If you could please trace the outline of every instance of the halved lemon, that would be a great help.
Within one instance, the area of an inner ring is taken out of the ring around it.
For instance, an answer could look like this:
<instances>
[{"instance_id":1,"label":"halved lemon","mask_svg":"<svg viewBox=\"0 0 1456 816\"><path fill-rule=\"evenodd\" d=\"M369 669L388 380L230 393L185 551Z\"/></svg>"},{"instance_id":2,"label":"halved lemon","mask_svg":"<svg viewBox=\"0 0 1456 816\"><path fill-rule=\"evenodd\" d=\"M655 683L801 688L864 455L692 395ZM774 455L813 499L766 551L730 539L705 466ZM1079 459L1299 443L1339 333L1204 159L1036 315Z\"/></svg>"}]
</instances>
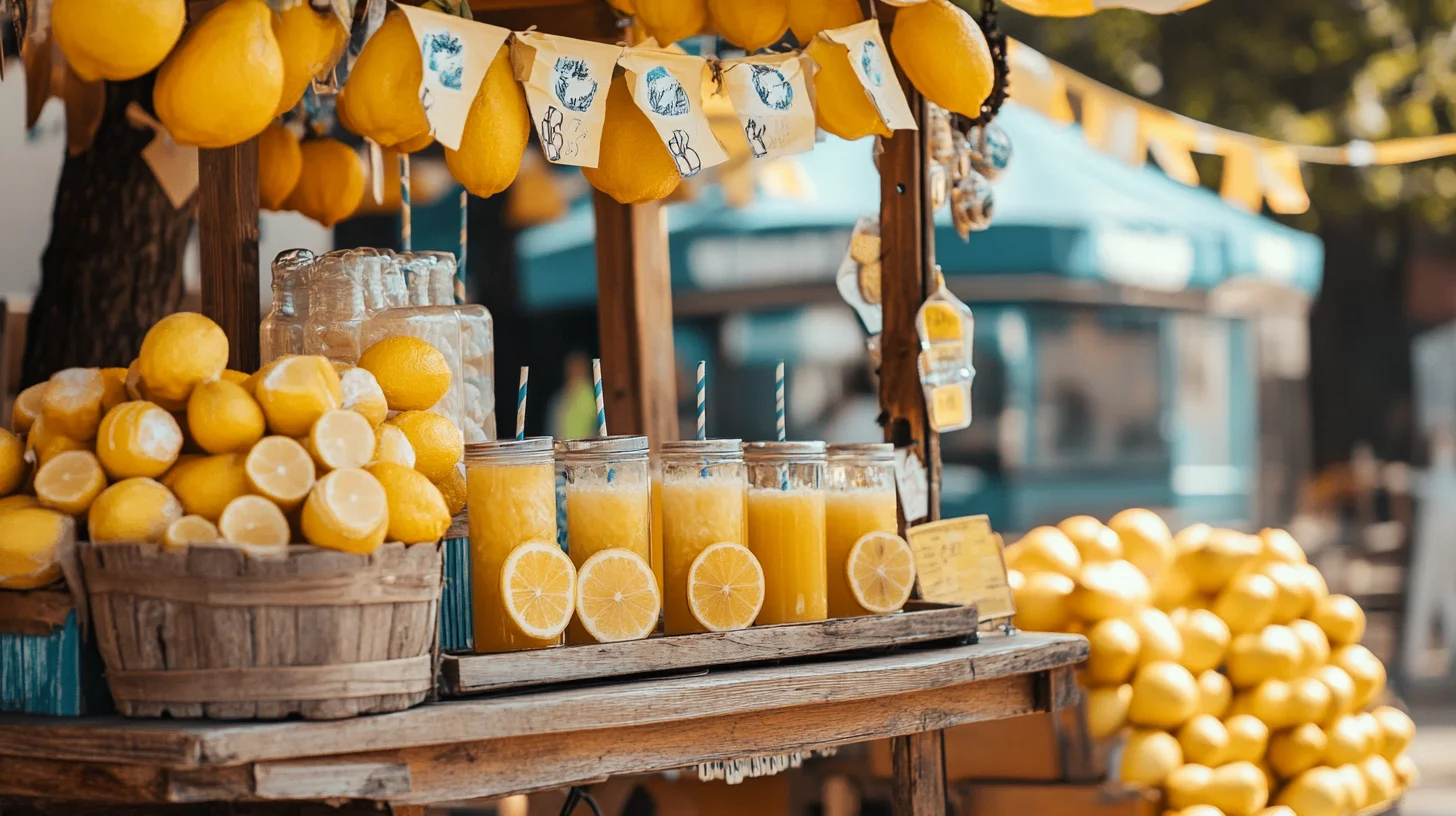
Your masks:
<instances>
[{"instance_id":1,"label":"halved lemon","mask_svg":"<svg viewBox=\"0 0 1456 816\"><path fill-rule=\"evenodd\" d=\"M212 522L201 516L195 515L187 515L173 522L169 525L163 537L163 546L171 548L184 548L193 544L209 544L221 540L220 531Z\"/></svg>"},{"instance_id":2,"label":"halved lemon","mask_svg":"<svg viewBox=\"0 0 1456 816\"><path fill-rule=\"evenodd\" d=\"M883 614L899 610L909 599L915 578L914 554L904 539L892 533L872 532L860 538L851 549L846 561L847 578L852 593L859 604L872 613Z\"/></svg>"},{"instance_id":3,"label":"halved lemon","mask_svg":"<svg viewBox=\"0 0 1456 816\"><path fill-rule=\"evenodd\" d=\"M246 457L245 468L248 481L255 492L273 501L282 508L291 510L306 498L314 484L316 472L314 461L305 448L292 438L281 436L268 436L256 443Z\"/></svg>"},{"instance_id":4,"label":"halved lemon","mask_svg":"<svg viewBox=\"0 0 1456 816\"><path fill-rule=\"evenodd\" d=\"M217 526L223 540L232 543L265 546L285 546L290 543L292 536L288 521L277 505L263 497L248 495L233 499L222 512Z\"/></svg>"},{"instance_id":5,"label":"halved lemon","mask_svg":"<svg viewBox=\"0 0 1456 816\"><path fill-rule=\"evenodd\" d=\"M762 606L765 594L765 580L761 565L752 552L738 543L721 542L708 546L692 561L687 578L687 592L689 609L698 622L711 631L726 631L745 628L752 625Z\"/></svg>"},{"instance_id":6,"label":"halved lemon","mask_svg":"<svg viewBox=\"0 0 1456 816\"><path fill-rule=\"evenodd\" d=\"M42 505L73 516L87 512L96 498L107 486L106 476L97 457L89 451L75 450L57 454L38 469L34 481L34 491Z\"/></svg>"},{"instance_id":7,"label":"halved lemon","mask_svg":"<svg viewBox=\"0 0 1456 816\"><path fill-rule=\"evenodd\" d=\"M595 553L582 564L577 576L576 613L586 631L600 643L646 638L656 628L661 610L661 600L655 576L649 563L637 553L624 548L609 548Z\"/></svg>"},{"instance_id":8,"label":"halved lemon","mask_svg":"<svg viewBox=\"0 0 1456 816\"><path fill-rule=\"evenodd\" d=\"M574 613L577 575L573 562L556 544L530 540L518 546L508 555L501 569L501 594L507 614L523 633L532 637L546 639L558 637L565 629Z\"/></svg>"},{"instance_id":9,"label":"halved lemon","mask_svg":"<svg viewBox=\"0 0 1456 816\"><path fill-rule=\"evenodd\" d=\"M315 422L309 433L306 444L315 461L326 470L334 470L346 468L361 468L373 460L376 443L374 428L364 416L351 410L341 409L327 412Z\"/></svg>"}]
</instances>

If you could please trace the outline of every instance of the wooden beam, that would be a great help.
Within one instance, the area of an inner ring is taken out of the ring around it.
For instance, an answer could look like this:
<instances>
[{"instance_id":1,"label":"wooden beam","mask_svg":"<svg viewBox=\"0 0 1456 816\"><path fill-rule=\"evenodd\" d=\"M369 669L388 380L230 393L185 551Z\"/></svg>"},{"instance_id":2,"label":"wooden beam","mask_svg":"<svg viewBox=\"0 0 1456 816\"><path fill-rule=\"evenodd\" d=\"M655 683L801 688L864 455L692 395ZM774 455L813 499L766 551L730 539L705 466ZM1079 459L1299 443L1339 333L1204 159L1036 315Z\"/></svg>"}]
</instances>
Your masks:
<instances>
[{"instance_id":1,"label":"wooden beam","mask_svg":"<svg viewBox=\"0 0 1456 816\"><path fill-rule=\"evenodd\" d=\"M533 27L540 32L584 40L612 43L625 41L627 37L623 20L605 0L470 0L475 20L518 31Z\"/></svg>"},{"instance_id":2,"label":"wooden beam","mask_svg":"<svg viewBox=\"0 0 1456 816\"><path fill-rule=\"evenodd\" d=\"M895 737L892 742L893 790L893 816L945 816L946 810L943 733L940 729Z\"/></svg>"},{"instance_id":3,"label":"wooden beam","mask_svg":"<svg viewBox=\"0 0 1456 816\"><path fill-rule=\"evenodd\" d=\"M938 435L930 430L918 368L920 342L914 325L918 309L934 288L934 223L926 174L929 131L922 126L918 131L896 131L892 138L883 140L884 151L880 157L883 332L881 336L880 396L882 409L886 414L885 438L899 447L914 444L928 474L930 520L940 518L940 452ZM926 102L895 65L918 123L925 123ZM885 40L889 40L894 17L893 8L882 4L881 23Z\"/></svg>"},{"instance_id":4,"label":"wooden beam","mask_svg":"<svg viewBox=\"0 0 1456 816\"><path fill-rule=\"evenodd\" d=\"M202 311L217 322L227 334L230 345L229 368L250 373L259 366L259 328L260 324L258 160L257 143L255 139L230 148L199 150L199 232L201 256Z\"/></svg>"},{"instance_id":5,"label":"wooden beam","mask_svg":"<svg viewBox=\"0 0 1456 816\"><path fill-rule=\"evenodd\" d=\"M662 202L639 205L622 205L597 190L592 198L595 207L599 329L608 427L612 434L647 434L654 444L678 439L677 392L667 228Z\"/></svg>"}]
</instances>

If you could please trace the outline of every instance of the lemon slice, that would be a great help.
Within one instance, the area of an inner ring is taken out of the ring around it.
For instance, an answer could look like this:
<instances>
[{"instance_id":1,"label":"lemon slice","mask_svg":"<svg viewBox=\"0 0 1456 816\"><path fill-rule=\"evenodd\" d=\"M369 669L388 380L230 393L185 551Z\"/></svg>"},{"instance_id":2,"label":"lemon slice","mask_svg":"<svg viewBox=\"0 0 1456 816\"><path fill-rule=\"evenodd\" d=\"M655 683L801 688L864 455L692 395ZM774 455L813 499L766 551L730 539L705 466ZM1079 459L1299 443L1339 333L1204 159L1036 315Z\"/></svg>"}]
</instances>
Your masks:
<instances>
[{"instance_id":1,"label":"lemon slice","mask_svg":"<svg viewBox=\"0 0 1456 816\"><path fill-rule=\"evenodd\" d=\"M41 412L53 432L76 440L87 441L95 438L102 415L103 400L106 393L106 387L100 369L70 368L58 372L52 376L41 403Z\"/></svg>"},{"instance_id":2,"label":"lemon slice","mask_svg":"<svg viewBox=\"0 0 1456 816\"><path fill-rule=\"evenodd\" d=\"M711 631L726 631L745 628L752 625L762 606L765 594L765 582L762 568L754 554L742 545L730 542L720 542L707 547L693 561L688 572L687 589L689 609L698 622Z\"/></svg>"},{"instance_id":3,"label":"lemon slice","mask_svg":"<svg viewBox=\"0 0 1456 816\"><path fill-rule=\"evenodd\" d=\"M302 530L307 541L315 546L359 554L370 554L384 542L389 524L388 496L377 478L364 470L347 468L333 471L320 479L305 503L301 518Z\"/></svg>"},{"instance_id":4,"label":"lemon slice","mask_svg":"<svg viewBox=\"0 0 1456 816\"><path fill-rule=\"evenodd\" d=\"M20 392L15 401L12 408L12 430L17 433L27 433L40 414L49 382L33 385Z\"/></svg>"},{"instance_id":5,"label":"lemon slice","mask_svg":"<svg viewBox=\"0 0 1456 816\"><path fill-rule=\"evenodd\" d=\"M269 436L256 443L246 457L245 468L248 481L254 491L286 509L293 509L306 498L314 484L316 472L314 461L301 444L291 438L280 436Z\"/></svg>"},{"instance_id":6,"label":"lemon slice","mask_svg":"<svg viewBox=\"0 0 1456 816\"><path fill-rule=\"evenodd\" d=\"M217 527L222 539L230 543L266 546L287 546L292 537L288 521L277 505L261 496L248 495L236 498L229 503L222 513Z\"/></svg>"},{"instance_id":7,"label":"lemon slice","mask_svg":"<svg viewBox=\"0 0 1456 816\"><path fill-rule=\"evenodd\" d=\"M73 516L86 512L99 494L105 489L107 482L102 466L94 454L88 451L77 450L64 452L54 456L37 471L34 482L34 490L42 505Z\"/></svg>"},{"instance_id":8,"label":"lemon slice","mask_svg":"<svg viewBox=\"0 0 1456 816\"><path fill-rule=\"evenodd\" d=\"M529 541L518 546L508 555L501 569L501 594L508 616L523 633L532 637L546 639L558 637L565 630L573 615L576 584L576 570L571 560L557 545L536 541Z\"/></svg>"},{"instance_id":9,"label":"lemon slice","mask_svg":"<svg viewBox=\"0 0 1456 816\"><path fill-rule=\"evenodd\" d=\"M636 553L624 548L609 548L595 553L582 564L577 577L576 614L588 633L600 643L646 638L656 628L661 610L661 600L655 576L648 562Z\"/></svg>"},{"instance_id":10,"label":"lemon slice","mask_svg":"<svg viewBox=\"0 0 1456 816\"><path fill-rule=\"evenodd\" d=\"M326 413L315 422L309 434L307 446L315 461L326 470L335 470L343 468L360 468L373 460L376 442L374 429L367 418L351 410L335 410Z\"/></svg>"},{"instance_id":11,"label":"lemon slice","mask_svg":"<svg viewBox=\"0 0 1456 816\"><path fill-rule=\"evenodd\" d=\"M173 522L169 525L163 537L163 545L172 548L184 548L192 544L207 544L216 542L221 539L220 531L212 522L201 516L195 515L187 515Z\"/></svg>"},{"instance_id":12,"label":"lemon slice","mask_svg":"<svg viewBox=\"0 0 1456 816\"><path fill-rule=\"evenodd\" d=\"M851 549L846 561L846 568L850 589L859 604L872 613L883 614L899 610L908 600L915 580L915 568L912 550L904 539L892 533L872 532L860 538Z\"/></svg>"},{"instance_id":13,"label":"lemon slice","mask_svg":"<svg viewBox=\"0 0 1456 816\"><path fill-rule=\"evenodd\" d=\"M342 408L364 415L372 427L377 427L387 419L388 407L385 395L373 374L365 369L351 367L339 371L343 397Z\"/></svg>"},{"instance_id":14,"label":"lemon slice","mask_svg":"<svg viewBox=\"0 0 1456 816\"><path fill-rule=\"evenodd\" d=\"M414 468L416 463L416 455L412 444L403 430L396 426L387 423L378 425L375 429L376 446L375 451L375 462L391 462Z\"/></svg>"}]
</instances>

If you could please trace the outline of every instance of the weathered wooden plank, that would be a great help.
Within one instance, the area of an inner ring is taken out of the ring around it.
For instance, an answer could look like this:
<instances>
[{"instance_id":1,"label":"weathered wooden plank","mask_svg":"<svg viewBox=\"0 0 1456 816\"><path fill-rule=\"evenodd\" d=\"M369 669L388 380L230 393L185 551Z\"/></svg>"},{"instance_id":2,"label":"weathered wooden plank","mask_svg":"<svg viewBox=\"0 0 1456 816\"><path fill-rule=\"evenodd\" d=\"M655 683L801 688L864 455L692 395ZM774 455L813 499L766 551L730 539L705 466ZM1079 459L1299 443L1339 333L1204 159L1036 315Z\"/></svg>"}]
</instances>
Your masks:
<instances>
[{"instance_id":1,"label":"weathered wooden plank","mask_svg":"<svg viewBox=\"0 0 1456 816\"><path fill-rule=\"evenodd\" d=\"M51 721L11 716L0 717L0 753L67 760L151 764L179 767L216 766L421 746L666 724L701 737L697 723L683 728L683 721L721 717L726 728L744 714L814 704L833 704L956 687L951 697L976 697L981 681L1045 671L1082 661L1088 652L1086 639L1074 635L1023 633L1011 638L990 635L974 645L820 663L709 672L703 676L620 683L594 687L431 704L398 713L334 722L228 723L132 722L111 718ZM1029 695L1032 681L1024 680Z\"/></svg>"},{"instance_id":2,"label":"weathered wooden plank","mask_svg":"<svg viewBox=\"0 0 1456 816\"><path fill-rule=\"evenodd\" d=\"M228 336L230 347L229 368L250 373L259 366L259 335L260 315L258 241L259 237L258 164L257 139L233 147L199 150L199 206L198 213L202 276L201 280L202 310L220 325Z\"/></svg>"},{"instance_id":3,"label":"weathered wooden plank","mask_svg":"<svg viewBox=\"0 0 1456 816\"><path fill-rule=\"evenodd\" d=\"M754 627L744 630L650 638L645 640L575 646L559 649L472 656L446 656L442 668L442 678L447 694L460 695L518 687L775 660L780 660L974 636L978 626L976 608L915 602L905 614L848 618L816 623Z\"/></svg>"},{"instance_id":4,"label":"weathered wooden plank","mask_svg":"<svg viewBox=\"0 0 1456 816\"><path fill-rule=\"evenodd\" d=\"M387 799L409 793L411 789L411 773L408 765L401 760L389 761L360 761L347 758L329 758L314 760L260 763L253 766L253 794L260 799L291 800L305 800L339 798Z\"/></svg>"},{"instance_id":5,"label":"weathered wooden plank","mask_svg":"<svg viewBox=\"0 0 1456 816\"><path fill-rule=\"evenodd\" d=\"M942 816L946 813L943 733L940 729L898 736L892 741L893 787L893 813L897 816Z\"/></svg>"},{"instance_id":6,"label":"weathered wooden plank","mask_svg":"<svg viewBox=\"0 0 1456 816\"><path fill-rule=\"evenodd\" d=\"M532 0L528 3L520 0L472 0L474 19L518 31L533 27L543 32L585 40L616 43L626 40L626 32L619 17L610 6L597 0L573 0L566 2L548 1L551 8L543 10L541 0Z\"/></svg>"},{"instance_id":7,"label":"weathered wooden plank","mask_svg":"<svg viewBox=\"0 0 1456 816\"><path fill-rule=\"evenodd\" d=\"M0 592L0 632L45 637L65 625L67 617L75 605L73 597L64 589Z\"/></svg>"}]
</instances>

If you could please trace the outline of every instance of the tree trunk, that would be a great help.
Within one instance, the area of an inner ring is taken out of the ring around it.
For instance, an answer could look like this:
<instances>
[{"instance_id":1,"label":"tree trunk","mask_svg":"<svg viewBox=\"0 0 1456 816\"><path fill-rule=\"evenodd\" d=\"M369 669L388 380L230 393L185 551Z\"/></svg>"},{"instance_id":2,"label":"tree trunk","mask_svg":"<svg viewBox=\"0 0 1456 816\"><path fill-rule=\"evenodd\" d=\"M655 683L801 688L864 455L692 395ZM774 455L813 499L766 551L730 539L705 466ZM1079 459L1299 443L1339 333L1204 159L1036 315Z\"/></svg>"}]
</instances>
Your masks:
<instances>
[{"instance_id":1,"label":"tree trunk","mask_svg":"<svg viewBox=\"0 0 1456 816\"><path fill-rule=\"evenodd\" d=\"M22 386L33 384L66 367L125 366L136 356L146 330L160 318L178 309L183 296L182 257L196 213L195 197L180 209L175 209L140 154L156 135L150 128L136 128L126 119L126 109L134 100L151 112L152 75L135 80L107 84L105 109L92 146L80 155L67 156L57 188L50 241L43 254L41 284L30 313L22 372Z\"/></svg>"}]
</instances>

